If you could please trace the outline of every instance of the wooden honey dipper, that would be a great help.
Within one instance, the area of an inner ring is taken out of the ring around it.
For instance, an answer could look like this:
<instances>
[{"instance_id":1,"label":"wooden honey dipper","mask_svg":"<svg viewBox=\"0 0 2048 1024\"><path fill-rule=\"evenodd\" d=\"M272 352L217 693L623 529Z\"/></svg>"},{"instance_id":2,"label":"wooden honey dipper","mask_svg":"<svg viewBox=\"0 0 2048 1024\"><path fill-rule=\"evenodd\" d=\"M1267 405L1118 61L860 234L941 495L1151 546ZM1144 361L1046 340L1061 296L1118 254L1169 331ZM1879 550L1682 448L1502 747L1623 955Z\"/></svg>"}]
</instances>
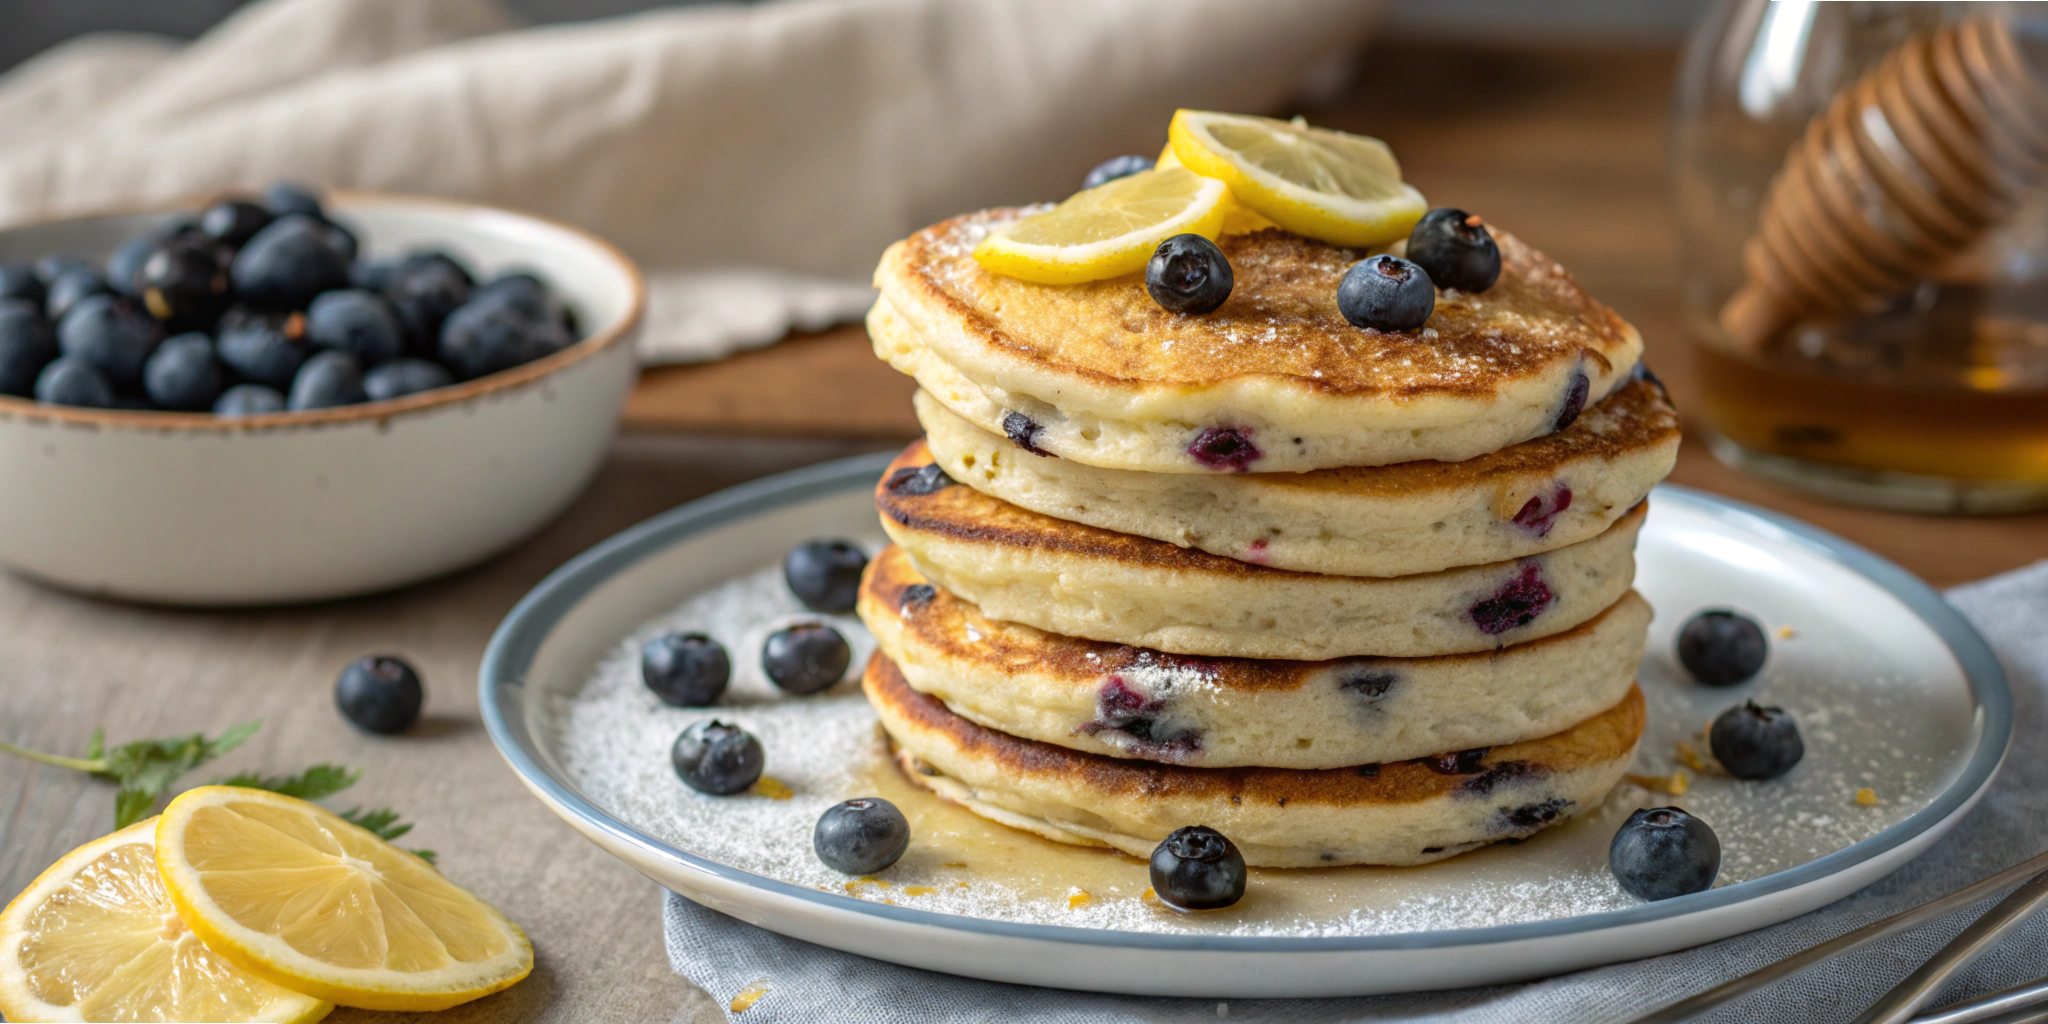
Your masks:
<instances>
[{"instance_id":1,"label":"wooden honey dipper","mask_svg":"<svg viewBox=\"0 0 2048 1024\"><path fill-rule=\"evenodd\" d=\"M1721 309L1721 325L1736 346L1761 352L1802 316L1872 309L1928 275L2006 217L2048 170L2048 99L2005 23L1997 17L1974 17L1911 37L1838 95L1810 123L1770 185L1757 230L1744 247L1745 282Z\"/></svg>"}]
</instances>

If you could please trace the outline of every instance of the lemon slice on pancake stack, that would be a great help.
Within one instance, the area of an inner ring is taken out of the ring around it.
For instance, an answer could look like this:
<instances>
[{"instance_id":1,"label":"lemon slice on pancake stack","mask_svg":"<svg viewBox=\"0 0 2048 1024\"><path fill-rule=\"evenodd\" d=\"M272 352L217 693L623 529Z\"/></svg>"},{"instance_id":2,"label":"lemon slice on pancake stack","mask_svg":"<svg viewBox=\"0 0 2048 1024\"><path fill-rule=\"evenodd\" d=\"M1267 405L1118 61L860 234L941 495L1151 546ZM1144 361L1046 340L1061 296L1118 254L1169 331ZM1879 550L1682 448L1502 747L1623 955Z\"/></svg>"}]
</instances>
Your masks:
<instances>
[{"instance_id":1,"label":"lemon slice on pancake stack","mask_svg":"<svg viewBox=\"0 0 2048 1024\"><path fill-rule=\"evenodd\" d=\"M1120 276L1141 271L1159 244L1173 235L1191 233L1214 239L1221 228L1230 198L1223 181L1196 175L1181 167L1142 171L1075 194L1052 209L1005 225L985 237L974 250L974 258L989 271L1040 284L1072 284Z\"/></svg>"},{"instance_id":2,"label":"lemon slice on pancake stack","mask_svg":"<svg viewBox=\"0 0 2048 1024\"><path fill-rule=\"evenodd\" d=\"M1365 247L1387 244L1406 236L1428 207L1423 195L1402 180L1400 168L1389 147L1377 139L1267 118L1183 109L1176 112L1169 129L1169 144L1178 164L1194 173L1224 181L1237 201L1289 231L1339 245Z\"/></svg>"}]
</instances>

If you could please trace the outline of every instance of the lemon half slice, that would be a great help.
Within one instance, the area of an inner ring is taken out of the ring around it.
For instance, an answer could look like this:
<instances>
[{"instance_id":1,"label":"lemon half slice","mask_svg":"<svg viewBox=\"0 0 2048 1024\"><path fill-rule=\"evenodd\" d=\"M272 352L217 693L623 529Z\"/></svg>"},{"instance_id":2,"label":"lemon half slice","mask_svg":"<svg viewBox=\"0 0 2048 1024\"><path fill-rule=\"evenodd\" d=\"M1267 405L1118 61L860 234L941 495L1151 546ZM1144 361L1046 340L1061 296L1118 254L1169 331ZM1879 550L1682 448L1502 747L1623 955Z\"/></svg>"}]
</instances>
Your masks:
<instances>
[{"instance_id":1,"label":"lemon half slice","mask_svg":"<svg viewBox=\"0 0 2048 1024\"><path fill-rule=\"evenodd\" d=\"M281 1022L304 1024L326 1018L333 1004L288 991L243 971L210 951L182 922L158 877L153 846L157 819L153 818L77 848L48 869L0 913L0 1015L17 1022L135 1022L154 1021Z\"/></svg>"},{"instance_id":2,"label":"lemon half slice","mask_svg":"<svg viewBox=\"0 0 2048 1024\"><path fill-rule=\"evenodd\" d=\"M1121 276L1142 270L1159 244L1175 234L1190 233L1213 239L1221 228L1229 195L1224 183L1177 167L1139 172L1075 194L1052 209L1011 223L988 234L974 250L974 259L991 272L1041 284L1072 284Z\"/></svg>"},{"instance_id":3,"label":"lemon half slice","mask_svg":"<svg viewBox=\"0 0 2048 1024\"><path fill-rule=\"evenodd\" d=\"M169 804L156 827L156 864L171 899L193 931L224 958L261 978L347 1006L385 1010L439 1010L507 988L531 972L534 956L525 935L497 910L447 880L425 862L316 804L267 792L219 785L188 790Z\"/></svg>"},{"instance_id":4,"label":"lemon half slice","mask_svg":"<svg viewBox=\"0 0 2048 1024\"><path fill-rule=\"evenodd\" d=\"M1343 246L1372 247L1403 238L1428 208L1423 195L1401 180L1400 168L1390 149L1377 139L1266 118L1182 109L1176 112L1169 129L1170 146L1179 164L1194 173L1224 181L1239 202L1290 231Z\"/></svg>"}]
</instances>

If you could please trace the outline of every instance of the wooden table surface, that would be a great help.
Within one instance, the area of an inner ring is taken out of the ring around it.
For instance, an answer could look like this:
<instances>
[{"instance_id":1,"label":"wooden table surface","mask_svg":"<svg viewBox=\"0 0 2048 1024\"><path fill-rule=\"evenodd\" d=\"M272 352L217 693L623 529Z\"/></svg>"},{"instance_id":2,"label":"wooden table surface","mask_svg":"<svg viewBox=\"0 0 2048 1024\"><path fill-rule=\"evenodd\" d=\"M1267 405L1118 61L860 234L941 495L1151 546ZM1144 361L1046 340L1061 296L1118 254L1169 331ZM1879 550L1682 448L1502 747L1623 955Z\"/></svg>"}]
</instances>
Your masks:
<instances>
[{"instance_id":1,"label":"wooden table surface","mask_svg":"<svg viewBox=\"0 0 2048 1024\"><path fill-rule=\"evenodd\" d=\"M184 612L106 604L0 577L0 738L75 754L96 726L116 741L216 729L252 717L268 723L255 740L194 782L252 767L276 773L331 759L367 769L353 800L396 807L420 823L413 839L440 852L446 873L501 906L533 935L539 967L527 983L438 1019L457 1021L719 1021L723 1010L666 968L656 887L569 830L522 790L492 749L477 718L475 677L485 641L504 613L552 567L608 534L675 504L752 477L860 450L894 446L915 433L907 381L872 359L858 328L800 338L716 365L652 371L628 408L628 430L588 495L540 536L485 566L393 595L303 608L229 613ZM1684 407L1692 385L1676 308L1675 247L1665 164L1665 115L1675 55L1667 49L1508 53L1389 46L1367 53L1358 87L1326 108L1305 111L1314 121L1382 136L1395 146L1411 179L1436 201L1474 209L1551 253L1643 330L1655 365ZM1943 586L2048 557L2048 516L1936 520L1811 503L1734 474L1688 444L1674 479L1789 512L1859 541ZM110 788L72 773L0 757L0 898L10 897L64 851L106 831L111 821ZM368 738L351 730L331 708L333 678L353 658L381 650L405 654L423 669L430 692L425 723L404 738ZM339 1010L337 1024L409 1017ZM1131 139L1131 151L1155 149L1157 139Z\"/></svg>"}]
</instances>

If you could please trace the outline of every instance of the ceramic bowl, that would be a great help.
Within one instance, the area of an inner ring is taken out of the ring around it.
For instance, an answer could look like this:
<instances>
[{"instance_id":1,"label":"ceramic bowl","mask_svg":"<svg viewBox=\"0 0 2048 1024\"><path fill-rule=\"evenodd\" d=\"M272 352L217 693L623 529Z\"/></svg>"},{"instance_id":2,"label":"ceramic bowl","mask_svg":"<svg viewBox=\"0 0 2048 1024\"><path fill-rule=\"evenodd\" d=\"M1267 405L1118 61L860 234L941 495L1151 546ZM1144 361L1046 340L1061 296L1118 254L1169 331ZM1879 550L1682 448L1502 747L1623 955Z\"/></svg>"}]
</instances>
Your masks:
<instances>
[{"instance_id":1,"label":"ceramic bowl","mask_svg":"<svg viewBox=\"0 0 2048 1024\"><path fill-rule=\"evenodd\" d=\"M526 537L561 512L587 484L606 455L637 370L633 343L641 324L645 290L638 268L614 247L583 232L531 216L437 199L337 192L329 209L356 231L368 253L382 255L430 244L454 252L484 276L511 266L539 271L576 312L585 335L578 343L544 359L462 384L386 401L323 410L244 417L60 407L0 395L0 566L62 588L141 602L203 606L254 605L324 600L387 590L474 564ZM163 212L82 218L0 231L0 262L26 261L50 252L104 258L119 242L172 215Z\"/></svg>"}]
</instances>

